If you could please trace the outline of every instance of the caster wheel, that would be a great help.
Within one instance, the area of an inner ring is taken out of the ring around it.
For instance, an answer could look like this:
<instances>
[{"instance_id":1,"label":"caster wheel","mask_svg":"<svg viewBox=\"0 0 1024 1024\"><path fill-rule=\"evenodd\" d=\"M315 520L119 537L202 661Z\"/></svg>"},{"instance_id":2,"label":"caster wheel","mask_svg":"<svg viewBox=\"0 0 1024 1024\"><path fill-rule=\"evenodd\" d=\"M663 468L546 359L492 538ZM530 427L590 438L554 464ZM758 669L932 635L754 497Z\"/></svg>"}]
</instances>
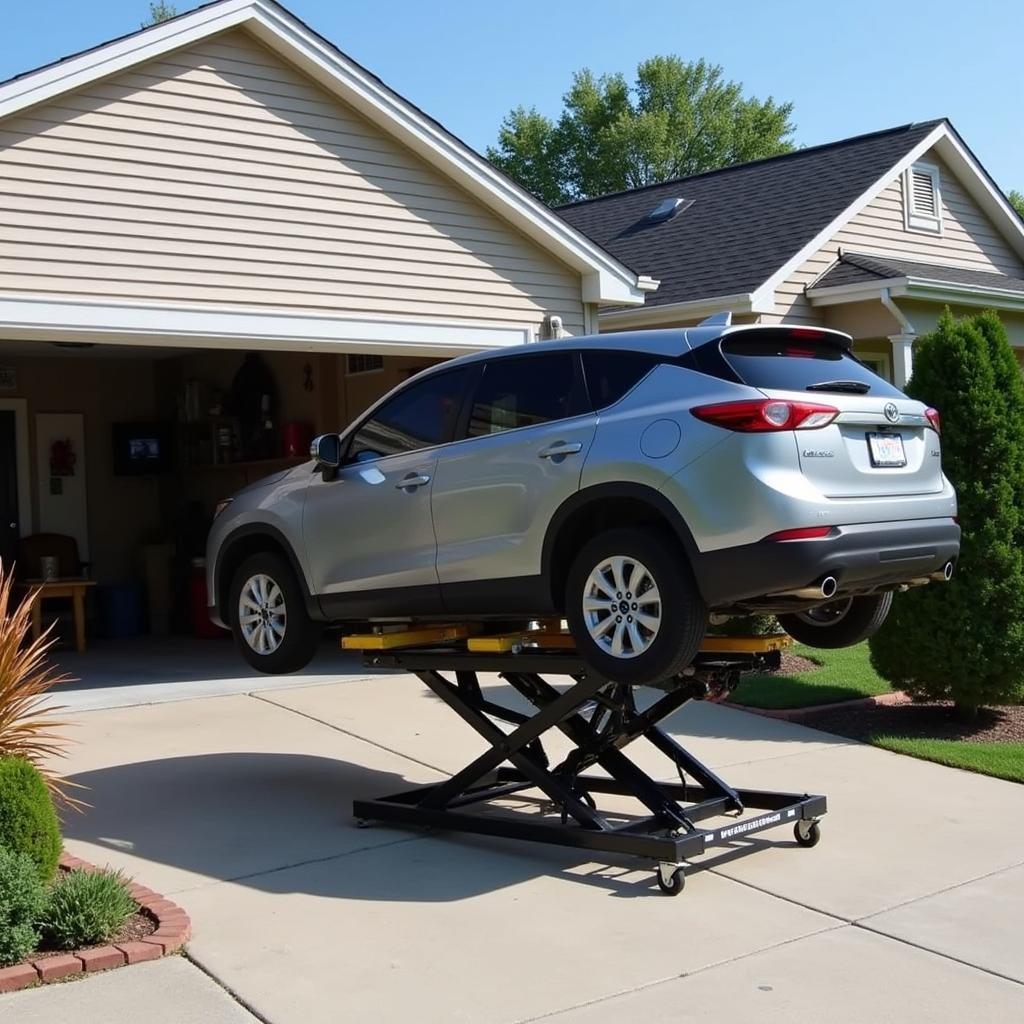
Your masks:
<instances>
[{"instance_id":1,"label":"caster wheel","mask_svg":"<svg viewBox=\"0 0 1024 1024\"><path fill-rule=\"evenodd\" d=\"M355 824L358 829L365 829L371 827L371 822L367 819L359 818L355 820Z\"/></svg>"},{"instance_id":2,"label":"caster wheel","mask_svg":"<svg viewBox=\"0 0 1024 1024\"><path fill-rule=\"evenodd\" d=\"M662 892L671 896L677 896L681 894L685 886L685 876L683 867L678 867L673 870L667 872L663 869L659 868L657 879L658 885Z\"/></svg>"},{"instance_id":3,"label":"caster wheel","mask_svg":"<svg viewBox=\"0 0 1024 1024\"><path fill-rule=\"evenodd\" d=\"M809 848L816 846L820 839L820 828L817 821L813 821L799 820L794 827L794 837L797 843L802 847Z\"/></svg>"}]
</instances>

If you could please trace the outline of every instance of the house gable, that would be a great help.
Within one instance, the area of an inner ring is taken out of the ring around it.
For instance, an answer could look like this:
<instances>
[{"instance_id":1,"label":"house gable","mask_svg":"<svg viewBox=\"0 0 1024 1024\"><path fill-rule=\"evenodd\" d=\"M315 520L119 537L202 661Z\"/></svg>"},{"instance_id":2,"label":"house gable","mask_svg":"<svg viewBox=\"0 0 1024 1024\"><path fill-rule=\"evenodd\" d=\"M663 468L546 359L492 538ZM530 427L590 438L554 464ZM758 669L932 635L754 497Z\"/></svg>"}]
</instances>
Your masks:
<instances>
[{"instance_id":1,"label":"house gable","mask_svg":"<svg viewBox=\"0 0 1024 1024\"><path fill-rule=\"evenodd\" d=\"M236 28L65 94L0 122L0 174L5 182L0 208L7 229L0 245L0 292L178 303L207 303L515 323L535 329L548 313L561 315L565 329L577 334L585 329L580 274L527 238L419 157L271 52L244 29Z\"/></svg>"},{"instance_id":2,"label":"house gable","mask_svg":"<svg viewBox=\"0 0 1024 1024\"><path fill-rule=\"evenodd\" d=\"M811 306L804 291L834 264L841 250L1003 274L1013 277L1024 277L1024 261L954 172L936 147L921 156L920 161L938 168L942 216L941 234L907 228L905 212L905 174L897 174L861 209L836 231L832 237L776 288L776 310L762 318L765 323L786 320L820 322L821 312Z\"/></svg>"}]
</instances>

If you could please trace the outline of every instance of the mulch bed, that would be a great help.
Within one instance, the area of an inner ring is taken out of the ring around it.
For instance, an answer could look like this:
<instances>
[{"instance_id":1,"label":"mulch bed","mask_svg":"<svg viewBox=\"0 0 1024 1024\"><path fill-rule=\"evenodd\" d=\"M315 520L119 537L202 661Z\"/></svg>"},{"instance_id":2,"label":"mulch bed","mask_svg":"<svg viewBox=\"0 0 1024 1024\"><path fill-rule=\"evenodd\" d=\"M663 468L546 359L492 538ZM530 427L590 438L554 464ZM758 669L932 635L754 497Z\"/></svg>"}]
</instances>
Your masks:
<instances>
[{"instance_id":1,"label":"mulch bed","mask_svg":"<svg viewBox=\"0 0 1024 1024\"><path fill-rule=\"evenodd\" d=\"M81 947L82 951L130 942L135 942L153 934L157 928L155 920L151 917L141 912L137 912L128 918L116 935L107 942L85 947ZM52 957L65 955L69 950L40 948L18 963L27 963Z\"/></svg>"},{"instance_id":2,"label":"mulch bed","mask_svg":"<svg viewBox=\"0 0 1024 1024\"><path fill-rule=\"evenodd\" d=\"M116 936L105 944L71 951L55 950L38 951L20 963L0 968L0 994L37 985L55 982L81 975L151 960L176 952L188 941L191 929L189 917L178 905L139 883L131 882L127 887L140 910L130 917ZM60 871L97 870L93 865L64 851L61 856Z\"/></svg>"},{"instance_id":3,"label":"mulch bed","mask_svg":"<svg viewBox=\"0 0 1024 1024\"><path fill-rule=\"evenodd\" d=\"M809 672L821 668L816 662L783 649L780 653L780 669L774 674L781 675L790 675Z\"/></svg>"},{"instance_id":4,"label":"mulch bed","mask_svg":"<svg viewBox=\"0 0 1024 1024\"><path fill-rule=\"evenodd\" d=\"M1014 705L983 709L974 717L967 719L960 715L950 702L920 704L908 701L886 705L838 706L800 716L800 724L853 739L867 741L873 736L886 735L914 738L962 740L985 743L1024 743L1024 706Z\"/></svg>"}]
</instances>

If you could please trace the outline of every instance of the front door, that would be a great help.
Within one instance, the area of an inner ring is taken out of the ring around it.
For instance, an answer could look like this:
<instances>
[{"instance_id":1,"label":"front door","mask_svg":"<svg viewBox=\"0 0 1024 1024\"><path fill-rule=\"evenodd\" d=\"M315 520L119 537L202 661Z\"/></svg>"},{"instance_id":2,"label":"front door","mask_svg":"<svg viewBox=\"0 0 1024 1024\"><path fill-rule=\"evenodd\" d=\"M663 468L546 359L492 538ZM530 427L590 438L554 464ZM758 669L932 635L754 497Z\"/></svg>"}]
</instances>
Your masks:
<instances>
[{"instance_id":1,"label":"front door","mask_svg":"<svg viewBox=\"0 0 1024 1024\"><path fill-rule=\"evenodd\" d=\"M16 419L14 411L0 411L0 554L5 570L10 569L17 556L19 532L19 500L17 474L17 450Z\"/></svg>"},{"instance_id":2,"label":"front door","mask_svg":"<svg viewBox=\"0 0 1024 1024\"><path fill-rule=\"evenodd\" d=\"M438 544L438 571L447 610L472 612L476 600L492 601L499 609L520 600L518 584L510 584L508 602L501 595L501 582L539 576L544 535L556 509L579 489L582 469L596 430L596 415L588 409L577 352L557 353L525 354L488 361L473 397L465 437L440 451L432 497L432 508ZM495 585L477 589L472 584L495 580Z\"/></svg>"},{"instance_id":3,"label":"front door","mask_svg":"<svg viewBox=\"0 0 1024 1024\"><path fill-rule=\"evenodd\" d=\"M441 610L436 566L436 541L429 502L439 449L452 435L463 399L467 370L461 369L427 375L423 380L414 380L369 413L348 439L342 466L335 479L316 478L307 491L303 519L303 531L312 584L326 613L333 618L420 615Z\"/></svg>"}]
</instances>

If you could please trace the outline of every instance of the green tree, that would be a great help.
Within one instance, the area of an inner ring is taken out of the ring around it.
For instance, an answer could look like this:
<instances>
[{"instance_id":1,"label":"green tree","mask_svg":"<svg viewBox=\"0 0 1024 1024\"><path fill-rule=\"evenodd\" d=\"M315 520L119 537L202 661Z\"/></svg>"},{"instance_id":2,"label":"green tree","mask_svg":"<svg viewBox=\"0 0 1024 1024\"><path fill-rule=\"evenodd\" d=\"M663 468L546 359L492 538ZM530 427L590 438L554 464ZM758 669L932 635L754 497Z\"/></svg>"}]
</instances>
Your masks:
<instances>
[{"instance_id":1,"label":"green tree","mask_svg":"<svg viewBox=\"0 0 1024 1024\"><path fill-rule=\"evenodd\" d=\"M163 0L152 0L149 4L150 18L140 24L140 28L146 28L168 20L177 16L179 12L176 6Z\"/></svg>"},{"instance_id":2,"label":"green tree","mask_svg":"<svg viewBox=\"0 0 1024 1024\"><path fill-rule=\"evenodd\" d=\"M743 96L742 84L726 79L722 67L702 60L687 62L675 56L662 56L640 62L632 87L621 73L596 77L588 68L577 72L563 100L563 110L557 122L531 108L517 107L508 114L500 126L497 146L487 149L490 161L544 201L552 205L655 183L790 151L792 104Z\"/></svg>"},{"instance_id":3,"label":"green tree","mask_svg":"<svg viewBox=\"0 0 1024 1024\"><path fill-rule=\"evenodd\" d=\"M1007 197L1010 204L1019 216L1024 220L1024 194L1017 190L1013 190L1009 192Z\"/></svg>"},{"instance_id":4,"label":"green tree","mask_svg":"<svg viewBox=\"0 0 1024 1024\"><path fill-rule=\"evenodd\" d=\"M906 390L913 397L941 410L943 467L957 491L962 538L957 571L952 582L916 588L896 598L889 619L870 642L873 665L882 676L913 695L931 699L952 699L960 710L973 714L981 706L1019 699L1024 693L1024 385L1002 323L991 311L956 321L947 309L934 332L922 339L916 349L913 376Z\"/></svg>"}]
</instances>

